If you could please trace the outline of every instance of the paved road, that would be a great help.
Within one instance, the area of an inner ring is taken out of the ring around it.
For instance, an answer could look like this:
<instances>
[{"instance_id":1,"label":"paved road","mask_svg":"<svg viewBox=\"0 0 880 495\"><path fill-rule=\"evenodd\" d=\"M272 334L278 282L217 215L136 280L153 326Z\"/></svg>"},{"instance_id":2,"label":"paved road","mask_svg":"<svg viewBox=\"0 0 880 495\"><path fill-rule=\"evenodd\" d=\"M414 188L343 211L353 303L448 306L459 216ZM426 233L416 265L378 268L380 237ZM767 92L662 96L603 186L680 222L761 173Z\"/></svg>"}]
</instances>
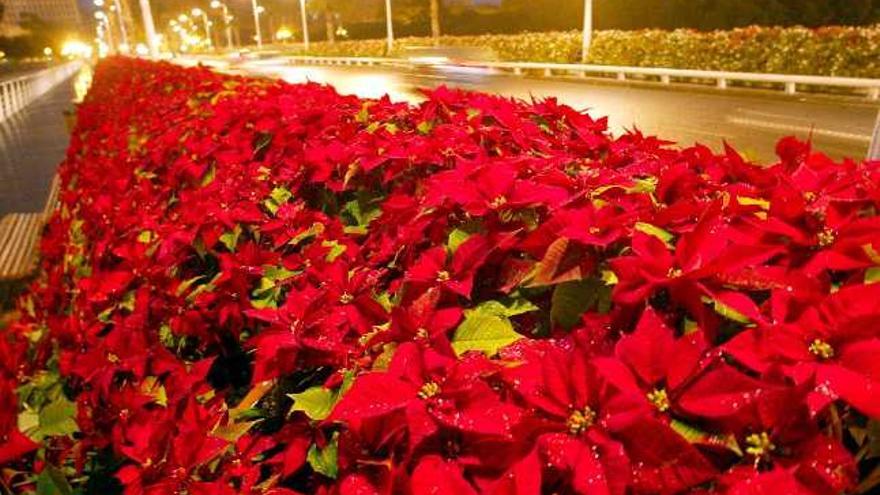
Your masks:
<instances>
[{"instance_id":1,"label":"paved road","mask_svg":"<svg viewBox=\"0 0 880 495\"><path fill-rule=\"evenodd\" d=\"M878 105L852 98L790 96L762 91L736 90L724 92L706 88L672 90L651 84L632 85L561 78L532 78L509 75L490 75L477 84L466 84L465 87L521 98L555 96L572 107L588 109L593 116L608 116L612 131L618 133L634 128L686 145L700 142L718 149L726 139L750 158L765 162L773 160L775 143L783 136L796 135L805 138L811 135L817 148L837 158L848 157L864 159L878 111ZM375 98L388 92L393 99L415 101L419 100L418 85L438 82L414 77L388 68L365 67L291 66L270 60L243 64L238 68L249 73L282 78L290 82L312 81L333 84L340 92Z\"/></svg>"},{"instance_id":2,"label":"paved road","mask_svg":"<svg viewBox=\"0 0 880 495\"><path fill-rule=\"evenodd\" d=\"M42 212L46 202L50 183L59 163L64 159L69 138L62 112L71 108L75 96L82 91L90 72L84 68L78 75L57 86L10 118L0 123L0 216L14 212Z\"/></svg>"}]
</instances>

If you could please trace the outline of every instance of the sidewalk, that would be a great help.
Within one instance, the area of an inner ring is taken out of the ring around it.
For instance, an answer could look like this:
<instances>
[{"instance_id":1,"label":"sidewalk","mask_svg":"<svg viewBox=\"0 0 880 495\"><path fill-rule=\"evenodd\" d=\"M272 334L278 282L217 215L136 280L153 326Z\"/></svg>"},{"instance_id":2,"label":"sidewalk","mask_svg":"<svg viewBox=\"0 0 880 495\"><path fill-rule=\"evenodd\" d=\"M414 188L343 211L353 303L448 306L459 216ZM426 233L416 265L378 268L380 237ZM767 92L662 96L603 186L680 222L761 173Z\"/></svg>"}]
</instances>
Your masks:
<instances>
[{"instance_id":1,"label":"sidewalk","mask_svg":"<svg viewBox=\"0 0 880 495\"><path fill-rule=\"evenodd\" d=\"M0 123L0 217L10 212L38 212L43 210L48 196L50 183L58 165L64 158L69 139L62 111L72 107L75 76L56 87L6 121Z\"/></svg>"}]
</instances>

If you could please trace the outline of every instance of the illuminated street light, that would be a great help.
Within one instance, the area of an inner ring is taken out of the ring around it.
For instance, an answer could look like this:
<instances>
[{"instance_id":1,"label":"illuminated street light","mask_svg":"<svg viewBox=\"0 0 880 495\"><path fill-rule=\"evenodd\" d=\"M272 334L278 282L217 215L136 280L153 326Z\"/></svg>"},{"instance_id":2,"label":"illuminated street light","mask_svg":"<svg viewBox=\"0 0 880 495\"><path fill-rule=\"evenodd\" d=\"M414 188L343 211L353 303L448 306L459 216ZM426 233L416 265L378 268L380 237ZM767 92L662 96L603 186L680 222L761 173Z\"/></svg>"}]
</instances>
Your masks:
<instances>
[{"instance_id":1,"label":"illuminated street light","mask_svg":"<svg viewBox=\"0 0 880 495\"><path fill-rule=\"evenodd\" d=\"M212 9L221 9L224 21L226 35L227 41L227 48L232 50L233 46L233 42L232 29L231 24L232 18L229 13L228 6L224 3L218 0L213 0L210 5Z\"/></svg>"},{"instance_id":2,"label":"illuminated street light","mask_svg":"<svg viewBox=\"0 0 880 495\"><path fill-rule=\"evenodd\" d=\"M309 36L308 23L306 15L306 0L300 0L301 16L302 21L303 39L304 50L308 53L310 46L310 41Z\"/></svg>"},{"instance_id":3,"label":"illuminated street light","mask_svg":"<svg viewBox=\"0 0 880 495\"><path fill-rule=\"evenodd\" d=\"M285 27L281 27L276 31L275 35L275 39L283 43L293 37L293 32L289 28Z\"/></svg>"},{"instance_id":4,"label":"illuminated street light","mask_svg":"<svg viewBox=\"0 0 880 495\"><path fill-rule=\"evenodd\" d=\"M264 9L257 4L257 0L252 0L252 6L256 32L255 37L257 44L258 49L262 49L262 38L260 22L260 15Z\"/></svg>"},{"instance_id":5,"label":"illuminated street light","mask_svg":"<svg viewBox=\"0 0 880 495\"><path fill-rule=\"evenodd\" d=\"M211 23L208 16L206 12L199 8L192 9L191 14L194 18L202 17L207 40L207 44L210 50L213 48L213 42L211 32Z\"/></svg>"}]
</instances>

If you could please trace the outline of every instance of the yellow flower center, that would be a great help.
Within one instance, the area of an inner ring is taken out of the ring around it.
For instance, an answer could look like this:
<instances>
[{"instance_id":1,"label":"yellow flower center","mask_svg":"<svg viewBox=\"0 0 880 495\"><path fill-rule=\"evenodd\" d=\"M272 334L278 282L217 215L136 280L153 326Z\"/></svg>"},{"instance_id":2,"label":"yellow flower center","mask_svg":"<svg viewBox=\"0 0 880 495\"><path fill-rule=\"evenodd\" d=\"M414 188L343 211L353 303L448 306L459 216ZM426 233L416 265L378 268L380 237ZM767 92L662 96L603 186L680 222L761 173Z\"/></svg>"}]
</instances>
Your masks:
<instances>
[{"instance_id":1,"label":"yellow flower center","mask_svg":"<svg viewBox=\"0 0 880 495\"><path fill-rule=\"evenodd\" d=\"M495 197L490 204L491 207L495 209L499 208L503 206L507 203L508 199L503 195L498 195L500 196Z\"/></svg>"},{"instance_id":2,"label":"yellow flower center","mask_svg":"<svg viewBox=\"0 0 880 495\"><path fill-rule=\"evenodd\" d=\"M667 274L668 279L669 278L676 278L681 277L683 273L681 269L675 268L670 268Z\"/></svg>"},{"instance_id":3,"label":"yellow flower center","mask_svg":"<svg viewBox=\"0 0 880 495\"><path fill-rule=\"evenodd\" d=\"M747 436L745 440L747 446L745 452L757 458L762 458L767 456L775 449L775 445L772 442L768 433L766 431L759 434L751 434Z\"/></svg>"},{"instance_id":4,"label":"yellow flower center","mask_svg":"<svg viewBox=\"0 0 880 495\"><path fill-rule=\"evenodd\" d=\"M821 359L830 359L834 357L835 353L834 348L828 343L822 340L817 338L810 344L809 349L810 352Z\"/></svg>"},{"instance_id":5,"label":"yellow flower center","mask_svg":"<svg viewBox=\"0 0 880 495\"><path fill-rule=\"evenodd\" d=\"M670 403L666 389L661 388L655 389L646 395L648 399L655 407L658 411L663 412L667 411L670 407Z\"/></svg>"},{"instance_id":6,"label":"yellow flower center","mask_svg":"<svg viewBox=\"0 0 880 495\"><path fill-rule=\"evenodd\" d=\"M340 296L339 301L342 304L347 304L351 303L354 299L354 296L347 292L345 292Z\"/></svg>"},{"instance_id":7,"label":"yellow flower center","mask_svg":"<svg viewBox=\"0 0 880 495\"><path fill-rule=\"evenodd\" d=\"M591 408L587 407L582 411L578 410L574 410L566 421L566 425L571 435L579 435L588 429L594 424L596 417L596 413Z\"/></svg>"},{"instance_id":8,"label":"yellow flower center","mask_svg":"<svg viewBox=\"0 0 880 495\"><path fill-rule=\"evenodd\" d=\"M442 270L437 272L436 278L437 282L445 282L449 281L451 277L449 272L444 270Z\"/></svg>"},{"instance_id":9,"label":"yellow flower center","mask_svg":"<svg viewBox=\"0 0 880 495\"><path fill-rule=\"evenodd\" d=\"M436 382L430 381L422 386L417 394L418 398L425 400L435 396L440 393L440 386Z\"/></svg>"},{"instance_id":10,"label":"yellow flower center","mask_svg":"<svg viewBox=\"0 0 880 495\"><path fill-rule=\"evenodd\" d=\"M430 335L429 334L428 330L423 327L421 327L417 329L416 333L416 337L419 339L428 339Z\"/></svg>"},{"instance_id":11,"label":"yellow flower center","mask_svg":"<svg viewBox=\"0 0 880 495\"><path fill-rule=\"evenodd\" d=\"M831 229L827 228L820 232L817 236L818 242L820 247L826 247L831 245L835 242L836 238L835 233Z\"/></svg>"}]
</instances>

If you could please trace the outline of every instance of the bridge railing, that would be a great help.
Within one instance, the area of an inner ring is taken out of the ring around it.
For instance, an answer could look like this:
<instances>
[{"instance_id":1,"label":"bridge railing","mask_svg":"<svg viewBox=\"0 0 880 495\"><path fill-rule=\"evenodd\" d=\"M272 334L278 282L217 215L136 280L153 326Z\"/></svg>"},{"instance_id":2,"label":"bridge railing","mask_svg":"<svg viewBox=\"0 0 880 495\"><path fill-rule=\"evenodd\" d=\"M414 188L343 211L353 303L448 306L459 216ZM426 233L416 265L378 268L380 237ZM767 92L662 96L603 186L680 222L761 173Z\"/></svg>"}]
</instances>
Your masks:
<instances>
[{"instance_id":1,"label":"bridge railing","mask_svg":"<svg viewBox=\"0 0 880 495\"><path fill-rule=\"evenodd\" d=\"M74 74L81 66L81 62L73 61L61 65L55 66L21 76L0 80L0 122L7 120L29 104Z\"/></svg>"},{"instance_id":2,"label":"bridge railing","mask_svg":"<svg viewBox=\"0 0 880 495\"><path fill-rule=\"evenodd\" d=\"M865 94L871 100L880 100L880 79L800 75L752 73L682 69L615 66L583 64L570 64L527 62L481 62L476 65L521 75L527 72L538 72L545 76L564 75L588 76L612 78L622 82L635 78L656 80L663 84L670 85L677 82L685 82L690 83L711 81L718 89L728 89L733 82L759 84L779 89L790 95L794 95L806 88L818 89L839 88ZM410 65L406 59L367 57L323 57L293 56L285 57L290 63L328 65L372 66L377 65Z\"/></svg>"}]
</instances>

